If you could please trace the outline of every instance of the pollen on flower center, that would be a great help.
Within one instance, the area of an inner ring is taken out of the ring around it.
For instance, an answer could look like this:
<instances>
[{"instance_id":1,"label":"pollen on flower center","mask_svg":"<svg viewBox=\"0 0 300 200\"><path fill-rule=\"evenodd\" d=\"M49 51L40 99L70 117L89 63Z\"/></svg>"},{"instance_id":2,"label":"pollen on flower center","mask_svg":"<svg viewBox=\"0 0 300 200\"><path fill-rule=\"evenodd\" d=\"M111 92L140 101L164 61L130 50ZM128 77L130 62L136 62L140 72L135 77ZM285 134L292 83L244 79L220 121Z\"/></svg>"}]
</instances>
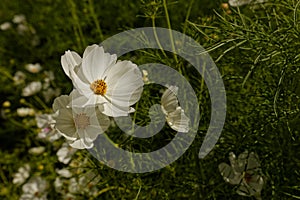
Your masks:
<instances>
[{"instance_id":1,"label":"pollen on flower center","mask_svg":"<svg viewBox=\"0 0 300 200\"><path fill-rule=\"evenodd\" d=\"M83 129L90 125L90 120L88 116L84 113L79 113L81 114L77 114L74 119L75 124L78 129Z\"/></svg>"},{"instance_id":2,"label":"pollen on flower center","mask_svg":"<svg viewBox=\"0 0 300 200\"><path fill-rule=\"evenodd\" d=\"M104 80L100 79L102 80L97 80L92 83L91 83L90 87L93 92L98 95L105 95L107 90L107 85Z\"/></svg>"}]
</instances>

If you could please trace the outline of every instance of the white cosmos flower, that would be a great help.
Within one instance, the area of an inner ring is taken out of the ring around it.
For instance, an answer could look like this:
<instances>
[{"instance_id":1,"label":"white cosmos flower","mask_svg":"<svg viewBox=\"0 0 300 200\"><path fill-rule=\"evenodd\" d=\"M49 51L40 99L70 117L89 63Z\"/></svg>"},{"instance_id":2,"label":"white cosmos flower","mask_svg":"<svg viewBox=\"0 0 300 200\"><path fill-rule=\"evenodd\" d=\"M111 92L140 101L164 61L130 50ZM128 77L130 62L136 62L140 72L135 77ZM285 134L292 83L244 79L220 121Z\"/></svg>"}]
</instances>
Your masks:
<instances>
[{"instance_id":1,"label":"white cosmos flower","mask_svg":"<svg viewBox=\"0 0 300 200\"><path fill-rule=\"evenodd\" d=\"M73 99L72 104L83 107L89 105L103 104L103 113L109 116L117 117L118 116L127 116L129 112L134 112L134 108L129 107L138 101L141 95L143 88L143 81L141 72L136 65L129 61L117 61L117 56L105 53L103 48L98 45L87 46L85 50L82 59L76 52L70 51L66 51L64 55L62 56L61 61L63 69L67 76L69 76L72 81L74 86L82 96L77 99Z\"/></svg>"},{"instance_id":2,"label":"white cosmos flower","mask_svg":"<svg viewBox=\"0 0 300 200\"><path fill-rule=\"evenodd\" d=\"M101 113L99 109L95 109L98 108L94 106L78 107L68 107L72 99L76 99L78 94L75 89L69 96L63 95L55 99L53 104L53 108L54 112L57 112L56 121L55 125L57 130L67 139L72 147L77 149L92 148L93 146L93 142L99 134L104 133L109 126L110 122L109 118L105 115Z\"/></svg>"},{"instance_id":3,"label":"white cosmos flower","mask_svg":"<svg viewBox=\"0 0 300 200\"><path fill-rule=\"evenodd\" d=\"M29 63L31 64L26 64L25 67L26 70L32 73L37 73L41 71L42 69L41 65L39 63L33 64Z\"/></svg>"},{"instance_id":4,"label":"white cosmos flower","mask_svg":"<svg viewBox=\"0 0 300 200\"><path fill-rule=\"evenodd\" d=\"M71 160L73 155L74 155L77 150L78 149L75 149L69 146L68 143L63 143L62 147L58 150L56 154L57 156L59 161L65 164L68 164Z\"/></svg>"},{"instance_id":5,"label":"white cosmos flower","mask_svg":"<svg viewBox=\"0 0 300 200\"><path fill-rule=\"evenodd\" d=\"M161 98L161 102L162 110L166 116L166 120L169 126L174 130L181 132L188 132L189 130L189 118L184 114L184 110L179 106L178 101L176 96L178 89L178 87L174 86L170 86L163 94Z\"/></svg>"},{"instance_id":6,"label":"white cosmos flower","mask_svg":"<svg viewBox=\"0 0 300 200\"><path fill-rule=\"evenodd\" d=\"M31 169L29 164L25 164L25 165L19 168L17 173L13 174L13 184L19 185L23 184L30 175L30 171Z\"/></svg>"},{"instance_id":7,"label":"white cosmos flower","mask_svg":"<svg viewBox=\"0 0 300 200\"><path fill-rule=\"evenodd\" d=\"M34 81L30 83L24 88L23 88L22 92L22 96L26 96L25 97L34 95L35 94L41 90L42 88L42 83L39 81Z\"/></svg>"},{"instance_id":8,"label":"white cosmos flower","mask_svg":"<svg viewBox=\"0 0 300 200\"><path fill-rule=\"evenodd\" d=\"M32 177L27 183L23 185L22 189L23 193L20 197L20 200L30 200L28 199L35 200L47 200L47 189L48 185L47 181L40 177Z\"/></svg>"},{"instance_id":9,"label":"white cosmos flower","mask_svg":"<svg viewBox=\"0 0 300 200\"><path fill-rule=\"evenodd\" d=\"M13 78L14 84L18 85L24 82L26 78L26 75L21 71L17 71L14 76Z\"/></svg>"},{"instance_id":10,"label":"white cosmos flower","mask_svg":"<svg viewBox=\"0 0 300 200\"><path fill-rule=\"evenodd\" d=\"M5 31L11 28L12 26L10 22L5 22L0 25L0 30Z\"/></svg>"},{"instance_id":11,"label":"white cosmos flower","mask_svg":"<svg viewBox=\"0 0 300 200\"><path fill-rule=\"evenodd\" d=\"M35 110L33 108L21 107L22 108L18 108L17 111L17 115L21 117L32 116L36 115L35 114Z\"/></svg>"},{"instance_id":12,"label":"white cosmos flower","mask_svg":"<svg viewBox=\"0 0 300 200\"><path fill-rule=\"evenodd\" d=\"M56 114L36 114L35 118L37 123L37 127L40 128L40 131L37 136L38 139L45 139L51 142L52 142L60 138L61 136L54 127L55 123L54 116Z\"/></svg>"},{"instance_id":13,"label":"white cosmos flower","mask_svg":"<svg viewBox=\"0 0 300 200\"><path fill-rule=\"evenodd\" d=\"M253 196L257 199L261 199L261 190L263 189L264 181L261 170L258 155L253 152L252 151L249 155L248 151L245 151L236 158L235 154L232 152L229 154L229 158L231 166L225 163L221 163L219 166L219 170L225 181L231 184L235 185L239 185L237 192L239 195L246 196Z\"/></svg>"}]
</instances>

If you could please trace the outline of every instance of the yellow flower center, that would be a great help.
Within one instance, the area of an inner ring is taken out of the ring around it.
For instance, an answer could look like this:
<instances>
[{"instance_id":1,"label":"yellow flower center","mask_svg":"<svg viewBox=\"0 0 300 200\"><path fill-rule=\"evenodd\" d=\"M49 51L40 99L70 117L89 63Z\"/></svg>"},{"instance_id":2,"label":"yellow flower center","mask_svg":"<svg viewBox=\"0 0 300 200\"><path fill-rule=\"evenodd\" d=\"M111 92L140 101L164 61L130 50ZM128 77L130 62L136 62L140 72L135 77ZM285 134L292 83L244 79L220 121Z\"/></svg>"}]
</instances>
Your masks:
<instances>
[{"instance_id":1,"label":"yellow flower center","mask_svg":"<svg viewBox=\"0 0 300 200\"><path fill-rule=\"evenodd\" d=\"M107 89L107 85L104 80L100 79L102 80L97 80L92 83L91 83L90 87L93 92L98 95L102 95L102 96L106 94Z\"/></svg>"},{"instance_id":2,"label":"yellow flower center","mask_svg":"<svg viewBox=\"0 0 300 200\"><path fill-rule=\"evenodd\" d=\"M84 129L88 126L90 125L90 121L88 116L84 113L79 113L81 114L77 114L74 119L75 124L78 129Z\"/></svg>"}]
</instances>

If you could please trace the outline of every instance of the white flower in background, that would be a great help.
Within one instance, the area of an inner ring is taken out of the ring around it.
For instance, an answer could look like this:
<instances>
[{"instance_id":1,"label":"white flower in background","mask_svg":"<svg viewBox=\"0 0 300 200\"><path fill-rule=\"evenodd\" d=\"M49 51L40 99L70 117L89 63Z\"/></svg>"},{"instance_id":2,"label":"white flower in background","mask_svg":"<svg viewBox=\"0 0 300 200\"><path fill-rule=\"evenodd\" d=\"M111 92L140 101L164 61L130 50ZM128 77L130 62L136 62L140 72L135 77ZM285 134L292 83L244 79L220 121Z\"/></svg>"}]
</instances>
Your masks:
<instances>
[{"instance_id":1,"label":"white flower in background","mask_svg":"<svg viewBox=\"0 0 300 200\"><path fill-rule=\"evenodd\" d=\"M100 176L93 171L91 170L81 175L77 178L74 177L70 179L70 183L68 189L70 193L77 194L87 194L88 196L92 196L97 194L99 192L96 186L100 180Z\"/></svg>"},{"instance_id":2,"label":"white flower in background","mask_svg":"<svg viewBox=\"0 0 300 200\"><path fill-rule=\"evenodd\" d=\"M37 147L33 147L28 150L29 155L30 154L37 155L43 154L41 153L45 152L45 148L46 149L44 146L41 146Z\"/></svg>"},{"instance_id":3,"label":"white flower in background","mask_svg":"<svg viewBox=\"0 0 300 200\"><path fill-rule=\"evenodd\" d=\"M189 121L188 117L184 114L184 110L179 106L178 101L176 96L178 89L178 87L174 86L170 86L163 94L161 98L161 104L162 110L166 117L166 120L168 124L172 129L177 131L180 132L188 132L189 130Z\"/></svg>"},{"instance_id":4,"label":"white flower in background","mask_svg":"<svg viewBox=\"0 0 300 200\"><path fill-rule=\"evenodd\" d=\"M37 127L41 129L37 136L38 139L45 139L51 142L52 142L60 138L61 136L56 130L54 127L55 123L55 121L53 117L54 114L37 114L35 118L37 123Z\"/></svg>"},{"instance_id":5,"label":"white flower in background","mask_svg":"<svg viewBox=\"0 0 300 200\"><path fill-rule=\"evenodd\" d=\"M232 151L229 155L229 158L231 166L225 163L221 163L219 166L219 170L225 181L231 184L235 185L239 185L237 192L239 195L246 196L253 196L257 199L261 199L261 190L263 189L264 181L261 170L258 155L253 152L252 151L249 155L248 151L245 151L236 158L235 154Z\"/></svg>"},{"instance_id":6,"label":"white flower in background","mask_svg":"<svg viewBox=\"0 0 300 200\"><path fill-rule=\"evenodd\" d=\"M35 81L30 83L24 88L23 88L22 92L22 96L26 96L25 97L34 95L35 94L41 90L42 89L42 85L41 82L37 81Z\"/></svg>"},{"instance_id":7,"label":"white flower in background","mask_svg":"<svg viewBox=\"0 0 300 200\"><path fill-rule=\"evenodd\" d=\"M23 72L19 71L17 71L14 76L13 79L15 84L18 85L24 82L26 78L26 76Z\"/></svg>"},{"instance_id":8,"label":"white flower in background","mask_svg":"<svg viewBox=\"0 0 300 200\"><path fill-rule=\"evenodd\" d=\"M30 30L28 26L24 24L18 24L17 28L17 32L21 35L23 35L24 34Z\"/></svg>"},{"instance_id":9,"label":"white flower in background","mask_svg":"<svg viewBox=\"0 0 300 200\"><path fill-rule=\"evenodd\" d=\"M0 30L5 31L11 28L12 26L13 25L9 22L5 22L0 25Z\"/></svg>"},{"instance_id":10,"label":"white flower in background","mask_svg":"<svg viewBox=\"0 0 300 200\"><path fill-rule=\"evenodd\" d=\"M61 92L60 88L54 88L56 89L50 88L47 89L43 91L42 92L44 98L46 102L51 102L49 101L56 97L60 95L61 93Z\"/></svg>"},{"instance_id":11,"label":"white flower in background","mask_svg":"<svg viewBox=\"0 0 300 200\"><path fill-rule=\"evenodd\" d=\"M129 61L117 61L117 56L105 53L103 48L97 45L87 46L82 59L76 52L70 51L66 51L61 60L62 67L67 76L69 76L72 81L74 86L82 96L77 99L73 99L72 105L82 106L102 104L104 108L102 112L108 116L118 117L119 116L126 116L135 110L129 106L136 103L140 98L143 88L143 81L141 72L136 65Z\"/></svg>"},{"instance_id":12,"label":"white flower in background","mask_svg":"<svg viewBox=\"0 0 300 200\"><path fill-rule=\"evenodd\" d=\"M62 177L66 178L70 178L72 175L72 173L70 172L71 171L65 168L61 169L56 169L56 173Z\"/></svg>"},{"instance_id":13,"label":"white flower in background","mask_svg":"<svg viewBox=\"0 0 300 200\"><path fill-rule=\"evenodd\" d=\"M70 145L74 148L81 149L88 148L92 148L94 144L93 142L99 134L104 133L107 129L109 127L110 121L108 117L100 112L100 110L94 106L78 107L68 107L72 99L76 99L78 95L77 91L75 90L69 95L71 96L63 95L55 99L53 105L53 110L58 113L56 119L56 123L55 127L68 141Z\"/></svg>"},{"instance_id":14,"label":"white flower in background","mask_svg":"<svg viewBox=\"0 0 300 200\"><path fill-rule=\"evenodd\" d=\"M14 15L13 20L12 18L12 22L18 24L23 23L27 20L26 19L25 15L21 14L17 14L19 15Z\"/></svg>"},{"instance_id":15,"label":"white flower in background","mask_svg":"<svg viewBox=\"0 0 300 200\"><path fill-rule=\"evenodd\" d=\"M42 69L41 65L38 63L34 64L26 64L25 67L26 70L32 73L37 73L41 71Z\"/></svg>"},{"instance_id":16,"label":"white flower in background","mask_svg":"<svg viewBox=\"0 0 300 200\"><path fill-rule=\"evenodd\" d=\"M53 82L55 78L54 75L53 71L44 71L43 75L45 76L43 83L43 89L46 89L50 87L51 83L52 80Z\"/></svg>"},{"instance_id":17,"label":"white flower in background","mask_svg":"<svg viewBox=\"0 0 300 200\"><path fill-rule=\"evenodd\" d=\"M29 164L25 164L25 165L19 168L17 173L13 174L13 184L20 185L24 183L30 175L30 171L31 169Z\"/></svg>"},{"instance_id":18,"label":"white flower in background","mask_svg":"<svg viewBox=\"0 0 300 200\"><path fill-rule=\"evenodd\" d=\"M237 7L253 3L255 4L258 3L263 3L267 1L268 0L229 0L229 2L228 2L230 6L235 7Z\"/></svg>"},{"instance_id":19,"label":"white flower in background","mask_svg":"<svg viewBox=\"0 0 300 200\"><path fill-rule=\"evenodd\" d=\"M20 200L47 200L47 192L46 192L48 185L47 181L40 177L33 177L25 184L22 187L23 194L20 196Z\"/></svg>"},{"instance_id":20,"label":"white flower in background","mask_svg":"<svg viewBox=\"0 0 300 200\"><path fill-rule=\"evenodd\" d=\"M35 110L32 108L24 107L20 107L22 108L18 108L17 111L17 115L21 117L32 116L36 115L35 114Z\"/></svg>"},{"instance_id":21,"label":"white flower in background","mask_svg":"<svg viewBox=\"0 0 300 200\"><path fill-rule=\"evenodd\" d=\"M65 164L68 164L71 160L73 155L74 155L77 150L78 149L75 149L69 146L68 143L63 143L62 147L58 150L56 154L57 156L59 161Z\"/></svg>"}]
</instances>

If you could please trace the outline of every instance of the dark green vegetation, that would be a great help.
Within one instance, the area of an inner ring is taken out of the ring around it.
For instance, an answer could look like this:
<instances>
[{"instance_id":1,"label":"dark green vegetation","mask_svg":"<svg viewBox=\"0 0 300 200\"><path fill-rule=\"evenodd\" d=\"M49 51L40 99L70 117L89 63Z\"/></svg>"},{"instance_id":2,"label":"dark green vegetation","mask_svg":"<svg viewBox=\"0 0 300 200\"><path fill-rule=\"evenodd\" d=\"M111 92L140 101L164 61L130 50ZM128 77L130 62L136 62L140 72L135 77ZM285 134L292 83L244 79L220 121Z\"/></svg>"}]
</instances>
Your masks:
<instances>
[{"instance_id":1,"label":"dark green vegetation","mask_svg":"<svg viewBox=\"0 0 300 200\"><path fill-rule=\"evenodd\" d=\"M32 74L24 70L24 66L29 63L40 63L44 70L51 70L55 72L55 80L50 83L53 88L60 88L63 95L72 91L72 84L64 74L60 64L60 58L66 50L70 49L82 54L87 45L97 43L119 32L133 28L149 26L170 27L186 34L198 41L210 54L222 74L227 96L227 116L222 135L213 151L202 160L198 159L198 152L209 124L210 116L210 105L209 94L200 76L187 69L185 62L180 59L177 63L171 53L164 57L161 51L148 50L134 52L123 57L139 64L151 62L159 62L173 67L187 78L197 93L201 115L199 130L195 140L187 152L179 159L169 166L158 171L144 174L130 174L117 171L100 164L97 160L90 158L88 162L79 166L95 169L101 178L97 186L99 190L98 196L89 199L249 199L235 193L236 187L225 182L217 169L221 162L229 162L228 154L232 151L238 154L247 150L258 153L266 180L261 199L300 199L300 107L300 3L296 0L276 1L238 8L229 8L230 12L221 8L222 0L168 1L165 5L162 0L151 1L83 0L1 0L0 9L0 24L11 20L15 14L25 14L29 30L20 35L17 31L16 25L12 23L13 28L0 32L0 64L1 106L4 101L10 101L11 105L5 116L1 117L0 144L0 199L17 199L22 192L21 187L17 187L11 183L13 174L24 163L30 163L33 174L38 174L49 180L48 199L58 199L53 186L56 175L55 168L63 166L57 161L56 152L64 139L52 143L35 140L37 132L34 117L19 117L16 112L16 108L29 106L41 113L50 113L53 99L47 103L41 93L31 97L21 97L22 89L26 84L14 85L13 76L19 69L27 75L27 83L31 81L42 81L45 77L44 73ZM137 109L139 113L136 117L137 122L143 124L142 120L149 121L147 117L148 108L154 103L159 103L160 97L159 88L154 85L147 85ZM166 127L161 134L162 140L148 140L144 141L126 140L125 148L142 150L143 146L155 148L163 145L172 138L175 132ZM45 146L46 150L42 155L36 156L28 155L27 150L33 146ZM108 133L117 140L122 140L118 128L111 128ZM81 162L88 153L83 150L77 152L74 158ZM78 199L88 199L83 195L78 195ZM39 39L38 43L32 42L37 35ZM2 105L2 113L6 109Z\"/></svg>"}]
</instances>

